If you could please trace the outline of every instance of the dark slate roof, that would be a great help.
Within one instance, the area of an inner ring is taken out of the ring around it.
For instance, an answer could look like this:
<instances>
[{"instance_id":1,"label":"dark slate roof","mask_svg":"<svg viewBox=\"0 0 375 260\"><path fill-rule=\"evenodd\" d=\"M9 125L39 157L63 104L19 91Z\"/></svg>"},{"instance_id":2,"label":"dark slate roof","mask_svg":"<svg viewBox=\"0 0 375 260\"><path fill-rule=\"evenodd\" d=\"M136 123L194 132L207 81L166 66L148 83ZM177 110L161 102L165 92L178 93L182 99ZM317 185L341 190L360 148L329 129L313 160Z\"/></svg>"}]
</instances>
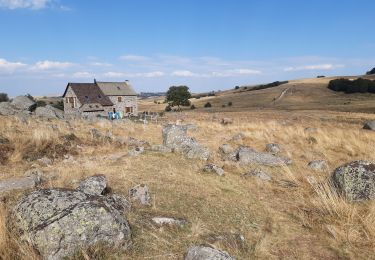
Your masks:
<instances>
[{"instance_id":1,"label":"dark slate roof","mask_svg":"<svg viewBox=\"0 0 375 260\"><path fill-rule=\"evenodd\" d=\"M63 97L65 97L65 95L69 86L71 87L74 92L77 96L78 99L82 105L85 104L98 103L102 105L103 106L112 106L113 104L110 99L106 96L98 86L97 84L93 83L68 83L68 84L64 93Z\"/></svg>"}]
</instances>

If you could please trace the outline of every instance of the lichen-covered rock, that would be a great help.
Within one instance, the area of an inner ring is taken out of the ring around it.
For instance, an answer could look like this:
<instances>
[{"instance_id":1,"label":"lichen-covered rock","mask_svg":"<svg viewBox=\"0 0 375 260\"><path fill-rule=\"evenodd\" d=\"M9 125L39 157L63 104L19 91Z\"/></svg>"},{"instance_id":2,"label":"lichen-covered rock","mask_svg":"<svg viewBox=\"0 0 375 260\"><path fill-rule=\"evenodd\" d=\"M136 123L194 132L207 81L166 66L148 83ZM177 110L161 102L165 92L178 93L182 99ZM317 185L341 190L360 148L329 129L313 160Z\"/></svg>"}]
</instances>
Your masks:
<instances>
[{"instance_id":1,"label":"lichen-covered rock","mask_svg":"<svg viewBox=\"0 0 375 260\"><path fill-rule=\"evenodd\" d=\"M251 148L251 147L242 146L237 150L236 154L236 158L240 163L247 164L258 164L266 166L283 166L291 164L292 162L290 159L278 156L272 155L274 154L264 153L258 152Z\"/></svg>"},{"instance_id":2,"label":"lichen-covered rock","mask_svg":"<svg viewBox=\"0 0 375 260\"><path fill-rule=\"evenodd\" d=\"M30 243L38 250L44 259L62 259L75 253L79 249L101 243L117 246L125 245L130 238L131 231L127 221L119 210L115 208L112 201L103 196L93 196L80 191L63 189L42 189L30 193L24 196L13 210L9 225L19 234L21 239Z\"/></svg>"},{"instance_id":3,"label":"lichen-covered rock","mask_svg":"<svg viewBox=\"0 0 375 260\"><path fill-rule=\"evenodd\" d=\"M140 184L134 187L129 190L129 194L130 200L139 202L140 204L145 205L150 205L151 199L151 198L148 186L143 184Z\"/></svg>"},{"instance_id":4,"label":"lichen-covered rock","mask_svg":"<svg viewBox=\"0 0 375 260\"><path fill-rule=\"evenodd\" d=\"M186 256L185 255L185 260L235 260L235 258L230 256L227 252L212 248L213 247L201 246L191 246L188 250Z\"/></svg>"},{"instance_id":5,"label":"lichen-covered rock","mask_svg":"<svg viewBox=\"0 0 375 260\"><path fill-rule=\"evenodd\" d=\"M279 153L280 151L281 150L279 145L275 143L270 143L266 145L266 151L270 153L275 154Z\"/></svg>"},{"instance_id":6,"label":"lichen-covered rock","mask_svg":"<svg viewBox=\"0 0 375 260\"><path fill-rule=\"evenodd\" d=\"M105 176L103 175L94 175L82 181L77 189L78 190L84 193L92 195L102 195L104 192L107 186L107 181Z\"/></svg>"},{"instance_id":7,"label":"lichen-covered rock","mask_svg":"<svg viewBox=\"0 0 375 260\"><path fill-rule=\"evenodd\" d=\"M178 152L184 154L187 158L192 159L197 159L206 160L210 157L210 153L208 149L199 144L195 139L187 136L187 127L178 125L168 125L163 128L162 132L163 138L163 144L168 147L172 149L174 152Z\"/></svg>"},{"instance_id":8,"label":"lichen-covered rock","mask_svg":"<svg viewBox=\"0 0 375 260\"><path fill-rule=\"evenodd\" d=\"M171 153L172 151L172 149L166 146L162 145L152 145L150 149L151 151L163 153Z\"/></svg>"},{"instance_id":9,"label":"lichen-covered rock","mask_svg":"<svg viewBox=\"0 0 375 260\"><path fill-rule=\"evenodd\" d=\"M44 118L53 119L57 119L57 118L61 119L64 117L61 110L55 108L49 105L48 105L44 107L37 107L35 110L35 115Z\"/></svg>"},{"instance_id":10,"label":"lichen-covered rock","mask_svg":"<svg viewBox=\"0 0 375 260\"><path fill-rule=\"evenodd\" d=\"M38 180L31 176L30 177L26 176L28 177L14 178L9 179L1 181L0 182L0 193L15 190L26 189L30 189L35 188L38 183Z\"/></svg>"},{"instance_id":11,"label":"lichen-covered rock","mask_svg":"<svg viewBox=\"0 0 375 260\"><path fill-rule=\"evenodd\" d=\"M375 121L370 121L368 122L367 122L364 124L363 129L365 129L375 131Z\"/></svg>"},{"instance_id":12,"label":"lichen-covered rock","mask_svg":"<svg viewBox=\"0 0 375 260\"><path fill-rule=\"evenodd\" d=\"M210 172L215 173L220 176L223 176L225 173L225 171L220 167L214 164L208 164L204 166L203 171L206 172Z\"/></svg>"},{"instance_id":13,"label":"lichen-covered rock","mask_svg":"<svg viewBox=\"0 0 375 260\"><path fill-rule=\"evenodd\" d=\"M260 180L267 181L271 181L272 179L272 177L270 175L263 171L259 170L253 170L251 171L246 173L241 176L244 177L256 177L260 179Z\"/></svg>"},{"instance_id":14,"label":"lichen-covered rock","mask_svg":"<svg viewBox=\"0 0 375 260\"><path fill-rule=\"evenodd\" d=\"M331 178L333 183L339 192L346 197L349 201L357 201L364 200L375 199L375 163L366 161L354 161L339 167L334 171Z\"/></svg>"},{"instance_id":15,"label":"lichen-covered rock","mask_svg":"<svg viewBox=\"0 0 375 260\"><path fill-rule=\"evenodd\" d=\"M17 113L18 111L9 103L11 102L0 102L0 115L5 115L5 116L9 115L13 115Z\"/></svg>"},{"instance_id":16,"label":"lichen-covered rock","mask_svg":"<svg viewBox=\"0 0 375 260\"><path fill-rule=\"evenodd\" d=\"M36 103L28 97L26 96L17 96L11 101L11 105L15 107L15 108L20 110L31 111L35 109L36 107Z\"/></svg>"},{"instance_id":17,"label":"lichen-covered rock","mask_svg":"<svg viewBox=\"0 0 375 260\"><path fill-rule=\"evenodd\" d=\"M134 157L132 156L137 156L145 152L145 151L144 147L136 147L134 148L130 150L129 149L128 155Z\"/></svg>"},{"instance_id":18,"label":"lichen-covered rock","mask_svg":"<svg viewBox=\"0 0 375 260\"><path fill-rule=\"evenodd\" d=\"M308 167L315 171L324 171L328 169L328 165L326 161L324 160L314 160L308 163Z\"/></svg>"}]
</instances>

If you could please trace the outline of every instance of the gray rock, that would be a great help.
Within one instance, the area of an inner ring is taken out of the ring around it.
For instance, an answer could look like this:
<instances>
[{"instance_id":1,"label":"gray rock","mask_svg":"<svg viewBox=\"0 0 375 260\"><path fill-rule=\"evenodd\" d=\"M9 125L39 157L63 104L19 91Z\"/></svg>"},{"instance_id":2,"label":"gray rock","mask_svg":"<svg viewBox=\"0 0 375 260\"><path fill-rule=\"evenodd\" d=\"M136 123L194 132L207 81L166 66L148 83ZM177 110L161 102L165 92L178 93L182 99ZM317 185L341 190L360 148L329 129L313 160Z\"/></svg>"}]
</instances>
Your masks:
<instances>
[{"instance_id":1,"label":"gray rock","mask_svg":"<svg viewBox=\"0 0 375 260\"><path fill-rule=\"evenodd\" d=\"M312 127L308 127L303 130L307 133L314 133L318 132L318 128Z\"/></svg>"},{"instance_id":2,"label":"gray rock","mask_svg":"<svg viewBox=\"0 0 375 260\"><path fill-rule=\"evenodd\" d=\"M43 180L44 174L41 170L36 168L32 168L24 173L25 178L26 177L33 178L35 182L35 185L37 185L41 184Z\"/></svg>"},{"instance_id":3,"label":"gray rock","mask_svg":"<svg viewBox=\"0 0 375 260\"><path fill-rule=\"evenodd\" d=\"M273 155L274 154L264 153L258 152L253 149L249 147L243 146L242 146L237 150L236 154L236 158L240 163L247 164L258 164L266 166L282 166L289 165L292 163L290 159Z\"/></svg>"},{"instance_id":4,"label":"gray rock","mask_svg":"<svg viewBox=\"0 0 375 260\"><path fill-rule=\"evenodd\" d=\"M172 125L168 125L164 127L162 132L163 138L163 144L167 147L171 148L175 152L184 154L187 158L191 159L195 159L208 160L210 154L209 150L201 145L193 138L186 136L187 132L187 126Z\"/></svg>"},{"instance_id":5,"label":"gray rock","mask_svg":"<svg viewBox=\"0 0 375 260\"><path fill-rule=\"evenodd\" d=\"M99 244L106 244L114 246L121 246L126 245L130 238L131 231L127 221L121 212L115 208L111 201L104 196L93 196L79 191L63 189L42 189L30 193L24 196L19 202L13 211L10 222L10 226L20 234L20 239L31 243L41 255L45 259L62 259L70 256L80 249Z\"/></svg>"},{"instance_id":6,"label":"gray rock","mask_svg":"<svg viewBox=\"0 0 375 260\"><path fill-rule=\"evenodd\" d=\"M36 107L36 103L26 96L17 96L11 101L11 105L15 107L16 109L30 111L34 110Z\"/></svg>"},{"instance_id":7,"label":"gray rock","mask_svg":"<svg viewBox=\"0 0 375 260\"><path fill-rule=\"evenodd\" d=\"M113 138L112 134L108 133L105 134L94 128L92 129L90 129L90 133L93 139L101 141L106 141L110 142L114 139Z\"/></svg>"},{"instance_id":8,"label":"gray rock","mask_svg":"<svg viewBox=\"0 0 375 260\"><path fill-rule=\"evenodd\" d=\"M151 199L151 198L148 186L143 184L141 184L134 187L129 190L129 196L131 201L136 201L143 205L150 205Z\"/></svg>"},{"instance_id":9,"label":"gray rock","mask_svg":"<svg viewBox=\"0 0 375 260\"><path fill-rule=\"evenodd\" d=\"M185 220L172 218L168 217L155 217L151 219L156 224L160 226L168 225L169 226L175 226L182 227L188 223Z\"/></svg>"},{"instance_id":10,"label":"gray rock","mask_svg":"<svg viewBox=\"0 0 375 260\"><path fill-rule=\"evenodd\" d=\"M242 175L242 177L256 177L260 179L260 180L267 181L271 181L272 179L272 177L268 174L260 170L253 170L249 172Z\"/></svg>"},{"instance_id":11,"label":"gray rock","mask_svg":"<svg viewBox=\"0 0 375 260\"><path fill-rule=\"evenodd\" d=\"M227 144L222 144L219 148L219 152L223 155L228 155L233 153L234 152L234 148L231 145Z\"/></svg>"},{"instance_id":12,"label":"gray rock","mask_svg":"<svg viewBox=\"0 0 375 260\"><path fill-rule=\"evenodd\" d=\"M193 246L189 248L185 257L185 260L235 260L235 258L231 257L227 252L212 248L213 247L201 246Z\"/></svg>"},{"instance_id":13,"label":"gray rock","mask_svg":"<svg viewBox=\"0 0 375 260\"><path fill-rule=\"evenodd\" d=\"M222 176L225 174L224 170L220 167L214 164L208 164L204 166L203 171L206 172L216 173L217 175Z\"/></svg>"},{"instance_id":14,"label":"gray rock","mask_svg":"<svg viewBox=\"0 0 375 260\"><path fill-rule=\"evenodd\" d=\"M138 156L143 153L144 153L145 150L144 147L136 147L134 148L130 150L129 149L128 155L133 157L134 156Z\"/></svg>"},{"instance_id":15,"label":"gray rock","mask_svg":"<svg viewBox=\"0 0 375 260\"><path fill-rule=\"evenodd\" d=\"M375 121L368 121L370 122L366 122L363 127L363 129L375 131Z\"/></svg>"},{"instance_id":16,"label":"gray rock","mask_svg":"<svg viewBox=\"0 0 375 260\"><path fill-rule=\"evenodd\" d=\"M51 159L47 157L43 157L37 160L37 161L43 164L49 166L47 165L52 165L53 163L52 159Z\"/></svg>"},{"instance_id":17,"label":"gray rock","mask_svg":"<svg viewBox=\"0 0 375 260\"><path fill-rule=\"evenodd\" d=\"M235 135L229 140L234 141L241 141L244 137L245 139L245 135L243 133L239 133Z\"/></svg>"},{"instance_id":18,"label":"gray rock","mask_svg":"<svg viewBox=\"0 0 375 260\"><path fill-rule=\"evenodd\" d=\"M221 124L226 125L234 123L232 122L234 121L230 118L222 118L221 123Z\"/></svg>"},{"instance_id":19,"label":"gray rock","mask_svg":"<svg viewBox=\"0 0 375 260\"><path fill-rule=\"evenodd\" d=\"M315 171L324 171L328 169L328 165L326 161L324 160L314 160L308 163L308 167Z\"/></svg>"},{"instance_id":20,"label":"gray rock","mask_svg":"<svg viewBox=\"0 0 375 260\"><path fill-rule=\"evenodd\" d=\"M339 167L334 171L331 177L333 183L337 190L343 195L350 201L357 201L375 199L375 164L371 162L365 161L354 161Z\"/></svg>"},{"instance_id":21,"label":"gray rock","mask_svg":"<svg viewBox=\"0 0 375 260\"><path fill-rule=\"evenodd\" d=\"M124 196L117 194L109 194L105 196L107 202L111 204L112 206L121 212L129 212L131 208L131 204L128 202Z\"/></svg>"},{"instance_id":22,"label":"gray rock","mask_svg":"<svg viewBox=\"0 0 375 260\"><path fill-rule=\"evenodd\" d=\"M103 195L104 192L107 186L107 180L105 176L103 175L95 175L88 178L81 182L77 190L87 194L94 195Z\"/></svg>"},{"instance_id":23,"label":"gray rock","mask_svg":"<svg viewBox=\"0 0 375 260\"><path fill-rule=\"evenodd\" d=\"M163 145L152 145L150 149L152 151L163 153L171 153L172 151L172 149Z\"/></svg>"},{"instance_id":24,"label":"gray rock","mask_svg":"<svg viewBox=\"0 0 375 260\"><path fill-rule=\"evenodd\" d=\"M270 143L266 145L266 151L270 153L275 154L279 153L281 149L280 150L280 146L276 143Z\"/></svg>"},{"instance_id":25,"label":"gray rock","mask_svg":"<svg viewBox=\"0 0 375 260\"><path fill-rule=\"evenodd\" d=\"M56 118L62 119L63 117L62 111L59 111L59 109L57 109L49 105L48 105L44 107L37 107L35 111L35 115L43 118L54 119L58 119Z\"/></svg>"},{"instance_id":26,"label":"gray rock","mask_svg":"<svg viewBox=\"0 0 375 260\"><path fill-rule=\"evenodd\" d=\"M0 115L6 115L4 116L10 115L14 115L19 112L9 103L11 102L0 102Z\"/></svg>"},{"instance_id":27,"label":"gray rock","mask_svg":"<svg viewBox=\"0 0 375 260\"><path fill-rule=\"evenodd\" d=\"M29 176L31 177L26 177L14 178L1 181L0 182L0 193L5 192L16 190L25 189L31 189L36 187L38 183L38 180L33 176Z\"/></svg>"}]
</instances>

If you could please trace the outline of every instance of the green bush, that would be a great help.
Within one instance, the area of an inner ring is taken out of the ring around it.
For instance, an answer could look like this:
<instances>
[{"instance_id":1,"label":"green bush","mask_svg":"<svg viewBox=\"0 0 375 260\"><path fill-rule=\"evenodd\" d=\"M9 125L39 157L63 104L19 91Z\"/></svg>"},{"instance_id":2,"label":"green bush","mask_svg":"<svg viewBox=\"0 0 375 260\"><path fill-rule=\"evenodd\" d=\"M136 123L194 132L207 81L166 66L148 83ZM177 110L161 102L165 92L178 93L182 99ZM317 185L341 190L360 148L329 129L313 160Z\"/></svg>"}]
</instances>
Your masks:
<instances>
[{"instance_id":1,"label":"green bush","mask_svg":"<svg viewBox=\"0 0 375 260\"><path fill-rule=\"evenodd\" d=\"M366 74L369 75L375 74L375 68L373 68L373 69L367 72Z\"/></svg>"},{"instance_id":2,"label":"green bush","mask_svg":"<svg viewBox=\"0 0 375 260\"><path fill-rule=\"evenodd\" d=\"M8 102L9 100L9 98L7 94L5 93L0 93L0 102Z\"/></svg>"},{"instance_id":3,"label":"green bush","mask_svg":"<svg viewBox=\"0 0 375 260\"><path fill-rule=\"evenodd\" d=\"M210 104L212 103L208 102L204 105L205 108L209 108L213 106Z\"/></svg>"},{"instance_id":4,"label":"green bush","mask_svg":"<svg viewBox=\"0 0 375 260\"><path fill-rule=\"evenodd\" d=\"M324 75L321 75L317 76L317 78L325 78L325 76Z\"/></svg>"},{"instance_id":5,"label":"green bush","mask_svg":"<svg viewBox=\"0 0 375 260\"><path fill-rule=\"evenodd\" d=\"M350 94L351 93L375 93L375 81L361 78L359 78L355 80L343 79L339 79L331 80L329 83L328 88L334 91L343 92Z\"/></svg>"},{"instance_id":6,"label":"green bush","mask_svg":"<svg viewBox=\"0 0 375 260\"><path fill-rule=\"evenodd\" d=\"M235 90L238 90L240 87L239 86L235 86Z\"/></svg>"},{"instance_id":7,"label":"green bush","mask_svg":"<svg viewBox=\"0 0 375 260\"><path fill-rule=\"evenodd\" d=\"M42 100L38 100L37 102L36 100L37 107L44 107L48 104L46 102Z\"/></svg>"},{"instance_id":8,"label":"green bush","mask_svg":"<svg viewBox=\"0 0 375 260\"><path fill-rule=\"evenodd\" d=\"M63 100L58 101L56 104L51 105L54 107L61 110L64 110L64 107Z\"/></svg>"},{"instance_id":9,"label":"green bush","mask_svg":"<svg viewBox=\"0 0 375 260\"><path fill-rule=\"evenodd\" d=\"M190 109L194 110L195 109L196 109L195 105L191 105Z\"/></svg>"}]
</instances>

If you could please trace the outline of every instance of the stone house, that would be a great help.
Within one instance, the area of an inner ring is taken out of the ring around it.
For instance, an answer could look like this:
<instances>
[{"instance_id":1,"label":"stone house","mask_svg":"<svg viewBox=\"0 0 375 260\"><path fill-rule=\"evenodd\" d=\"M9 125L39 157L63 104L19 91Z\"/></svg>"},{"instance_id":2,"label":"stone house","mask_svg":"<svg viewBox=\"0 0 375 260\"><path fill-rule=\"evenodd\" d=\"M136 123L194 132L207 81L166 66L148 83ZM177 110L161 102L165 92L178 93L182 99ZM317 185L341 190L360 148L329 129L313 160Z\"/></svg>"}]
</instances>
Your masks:
<instances>
[{"instance_id":1,"label":"stone house","mask_svg":"<svg viewBox=\"0 0 375 260\"><path fill-rule=\"evenodd\" d=\"M120 112L124 115L138 115L137 95L133 88L127 81L121 82L99 82L94 79L94 83L68 83L63 95L64 111L66 115L101 116L106 116L115 109L116 112Z\"/></svg>"}]
</instances>

